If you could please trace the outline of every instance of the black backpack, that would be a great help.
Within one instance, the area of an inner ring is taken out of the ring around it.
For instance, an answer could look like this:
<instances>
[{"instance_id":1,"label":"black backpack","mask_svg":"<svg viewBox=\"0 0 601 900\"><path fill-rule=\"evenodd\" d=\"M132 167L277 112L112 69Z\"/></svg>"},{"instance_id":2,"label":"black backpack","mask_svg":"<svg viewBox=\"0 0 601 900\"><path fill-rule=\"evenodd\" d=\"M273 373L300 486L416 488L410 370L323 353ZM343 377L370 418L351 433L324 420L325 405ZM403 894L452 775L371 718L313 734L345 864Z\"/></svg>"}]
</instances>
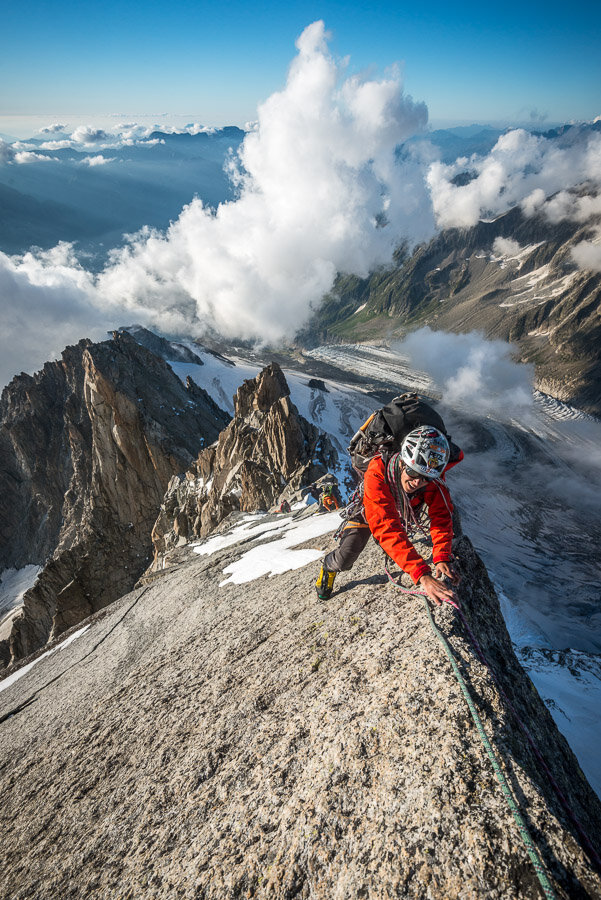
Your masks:
<instances>
[{"instance_id":1,"label":"black backpack","mask_svg":"<svg viewBox=\"0 0 601 900\"><path fill-rule=\"evenodd\" d=\"M374 412L355 434L348 448L353 466L360 476L363 476L371 459L379 452L389 454L400 450L403 440L410 431L422 425L426 425L436 428L446 436L450 447L450 461L457 459L461 450L452 442L446 430L443 419L428 403L419 397L417 393L406 393L395 398L382 408Z\"/></svg>"}]
</instances>

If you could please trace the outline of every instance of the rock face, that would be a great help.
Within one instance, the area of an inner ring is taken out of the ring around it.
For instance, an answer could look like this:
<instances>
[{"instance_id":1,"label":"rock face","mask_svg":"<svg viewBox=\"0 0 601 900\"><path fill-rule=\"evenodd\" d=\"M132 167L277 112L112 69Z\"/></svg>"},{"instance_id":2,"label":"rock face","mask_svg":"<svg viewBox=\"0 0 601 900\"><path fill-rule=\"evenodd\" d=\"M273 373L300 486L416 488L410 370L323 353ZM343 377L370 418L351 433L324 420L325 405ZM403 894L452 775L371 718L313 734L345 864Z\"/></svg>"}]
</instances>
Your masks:
<instances>
[{"instance_id":1,"label":"rock face","mask_svg":"<svg viewBox=\"0 0 601 900\"><path fill-rule=\"evenodd\" d=\"M4 390L0 406L0 522L0 569L33 563L45 566L35 586L25 594L23 612L15 619L8 647L3 647L4 662L22 657L129 590L146 566L151 545L150 532L169 480L188 466L203 445L213 442L229 418L192 380L185 387L164 361L137 344L128 334L114 333L113 340L95 344L85 341L64 351L61 361L49 363L35 376L20 375Z\"/></svg>"},{"instance_id":2,"label":"rock face","mask_svg":"<svg viewBox=\"0 0 601 900\"><path fill-rule=\"evenodd\" d=\"M0 894L15 900L58 900L65 897L236 900L240 898L326 900L407 898L419 900L535 900L543 894L447 658L429 624L421 598L402 595L382 577L382 555L372 541L351 572L338 576L336 592L328 603L319 603L314 592L315 564L240 585L221 586L224 568L251 546L248 542L203 557L182 548L182 562L91 620L89 630L61 652L48 657L0 695L1 763ZM454 609L434 609L436 623L447 638L559 899L601 898L601 885L549 782L484 666L477 660ZM547 762L571 808L593 840L601 834L601 808L550 715L516 660L488 575L466 537L458 538L455 548L463 578L459 597L470 627ZM333 546L330 536L309 541L317 556Z\"/></svg>"},{"instance_id":3,"label":"rock face","mask_svg":"<svg viewBox=\"0 0 601 900\"><path fill-rule=\"evenodd\" d=\"M337 467L337 453L326 436L300 415L289 397L289 388L280 367L273 362L255 378L244 382L234 397L235 416L220 436L217 444L202 451L195 462L184 475L173 476L152 533L155 550L154 569L165 565L165 554L190 540L206 536L234 511L252 512L268 509L281 498L289 497L302 486L314 482L329 470Z\"/></svg>"},{"instance_id":4,"label":"rock face","mask_svg":"<svg viewBox=\"0 0 601 900\"><path fill-rule=\"evenodd\" d=\"M491 222L481 222L470 229L447 229L427 244L417 247L411 256L399 252L395 269L379 270L368 279L340 278L337 287L303 336L306 342L328 339L365 339L389 335L396 325L399 334L426 324L437 330L461 332L480 330L489 338L500 338L518 344L521 360L536 365L537 387L561 400L568 401L596 415L601 415L601 329L598 310L601 300L601 273L578 269L570 252L575 245L590 238L593 222L583 225L568 221L552 224L542 215L527 217L517 208Z\"/></svg>"},{"instance_id":5,"label":"rock face","mask_svg":"<svg viewBox=\"0 0 601 900\"><path fill-rule=\"evenodd\" d=\"M202 359L185 345L178 342L170 341L157 335L140 325L135 325L119 329L119 333L126 333L133 337L136 342L151 351L154 355L162 358L167 361L174 361L194 364L200 366L204 365Z\"/></svg>"}]
</instances>

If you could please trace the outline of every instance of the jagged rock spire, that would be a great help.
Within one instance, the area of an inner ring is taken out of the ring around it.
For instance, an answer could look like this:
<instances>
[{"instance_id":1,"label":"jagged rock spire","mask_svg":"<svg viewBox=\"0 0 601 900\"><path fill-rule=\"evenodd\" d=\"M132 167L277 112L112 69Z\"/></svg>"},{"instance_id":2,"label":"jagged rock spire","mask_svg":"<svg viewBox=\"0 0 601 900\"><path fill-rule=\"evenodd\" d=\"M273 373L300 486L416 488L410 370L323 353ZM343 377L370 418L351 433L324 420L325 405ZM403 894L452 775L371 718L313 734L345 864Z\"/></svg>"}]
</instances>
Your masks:
<instances>
[{"instance_id":1,"label":"jagged rock spire","mask_svg":"<svg viewBox=\"0 0 601 900\"><path fill-rule=\"evenodd\" d=\"M154 568L164 565L166 553L189 540L207 535L234 511L253 512L270 508L281 495L313 482L337 465L337 455L328 438L302 416L291 401L285 376L277 363L271 363L253 379L247 380L238 389L234 398L235 416L220 436L216 445L202 451L194 464L185 474L172 478L153 532L155 555Z\"/></svg>"},{"instance_id":2,"label":"jagged rock spire","mask_svg":"<svg viewBox=\"0 0 601 900\"><path fill-rule=\"evenodd\" d=\"M185 387L164 360L141 346L126 332L115 332L112 340L96 343L86 340L65 350L60 361L47 363L36 376L19 375L3 392L0 408L0 519L2 523L0 569L35 564L45 567L36 585L25 594L23 612L14 620L9 640L0 641L0 657L6 663L29 653L91 613L107 605L131 588L147 564L151 549L150 532L170 478L187 467L203 445L211 444L230 418L191 379Z\"/></svg>"}]
</instances>

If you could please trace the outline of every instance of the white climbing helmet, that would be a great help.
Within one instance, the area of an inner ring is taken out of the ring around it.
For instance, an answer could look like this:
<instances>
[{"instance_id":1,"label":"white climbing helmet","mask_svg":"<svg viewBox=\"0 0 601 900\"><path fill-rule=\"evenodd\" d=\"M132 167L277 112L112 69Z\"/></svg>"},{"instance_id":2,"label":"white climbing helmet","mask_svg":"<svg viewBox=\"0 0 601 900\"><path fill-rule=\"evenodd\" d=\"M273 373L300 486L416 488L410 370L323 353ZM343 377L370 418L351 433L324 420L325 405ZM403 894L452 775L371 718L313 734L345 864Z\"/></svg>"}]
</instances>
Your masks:
<instances>
[{"instance_id":1,"label":"white climbing helmet","mask_svg":"<svg viewBox=\"0 0 601 900\"><path fill-rule=\"evenodd\" d=\"M432 426L421 426L411 431L404 439L401 448L401 457L406 467L429 479L433 479L441 477L449 460L450 452L448 441L444 434Z\"/></svg>"}]
</instances>

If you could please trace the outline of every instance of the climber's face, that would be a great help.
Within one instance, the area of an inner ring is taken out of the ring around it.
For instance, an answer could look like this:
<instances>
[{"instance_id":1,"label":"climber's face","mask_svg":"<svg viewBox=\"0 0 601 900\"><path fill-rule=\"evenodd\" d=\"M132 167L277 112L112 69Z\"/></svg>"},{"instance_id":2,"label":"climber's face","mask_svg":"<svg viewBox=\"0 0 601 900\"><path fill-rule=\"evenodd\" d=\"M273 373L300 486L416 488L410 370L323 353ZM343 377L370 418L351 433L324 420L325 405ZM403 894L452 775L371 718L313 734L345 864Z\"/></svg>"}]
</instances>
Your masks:
<instances>
[{"instance_id":1,"label":"climber's face","mask_svg":"<svg viewBox=\"0 0 601 900\"><path fill-rule=\"evenodd\" d=\"M401 484L403 489L407 494L411 494L425 485L430 480L416 472L415 472L410 469L405 467L401 473Z\"/></svg>"}]
</instances>

